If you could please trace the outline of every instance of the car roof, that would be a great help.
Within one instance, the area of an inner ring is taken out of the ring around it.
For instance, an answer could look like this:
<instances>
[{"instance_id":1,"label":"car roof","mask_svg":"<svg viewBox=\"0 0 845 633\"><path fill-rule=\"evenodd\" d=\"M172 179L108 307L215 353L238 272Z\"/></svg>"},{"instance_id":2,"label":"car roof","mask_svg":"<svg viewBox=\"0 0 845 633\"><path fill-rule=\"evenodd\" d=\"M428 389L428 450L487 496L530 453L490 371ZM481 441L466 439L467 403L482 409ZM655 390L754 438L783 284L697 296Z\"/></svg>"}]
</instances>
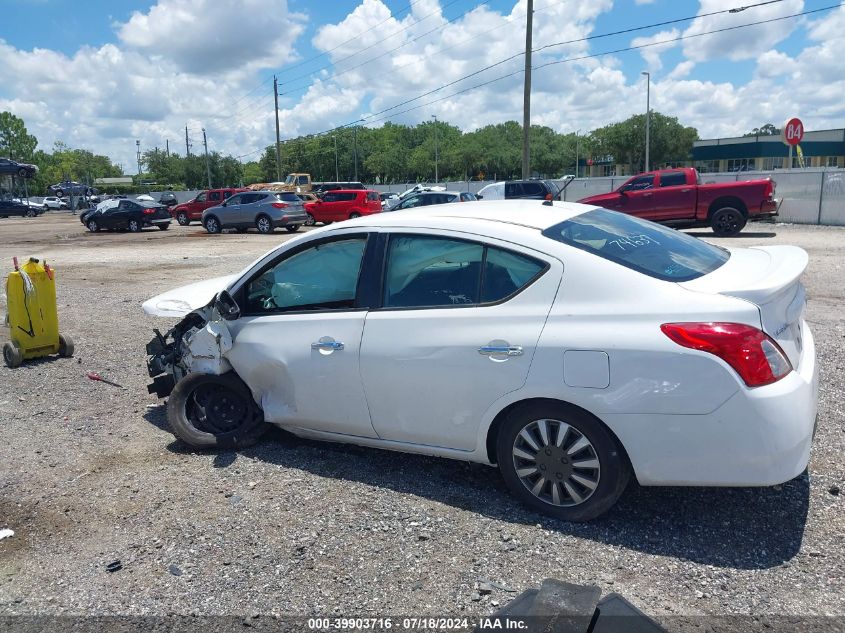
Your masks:
<instances>
[{"instance_id":1,"label":"car roof","mask_svg":"<svg viewBox=\"0 0 845 633\"><path fill-rule=\"evenodd\" d=\"M407 226L414 223L430 224L432 220L450 218L456 219L469 226L481 227L496 224L502 229L509 225L516 225L539 230L543 230L597 207L594 206L570 202L555 201L550 206L547 201L520 199L508 200L478 201L471 204L463 203L453 203L408 209L398 213L380 214L350 221L362 224L371 224L376 223L381 226Z\"/></svg>"}]
</instances>

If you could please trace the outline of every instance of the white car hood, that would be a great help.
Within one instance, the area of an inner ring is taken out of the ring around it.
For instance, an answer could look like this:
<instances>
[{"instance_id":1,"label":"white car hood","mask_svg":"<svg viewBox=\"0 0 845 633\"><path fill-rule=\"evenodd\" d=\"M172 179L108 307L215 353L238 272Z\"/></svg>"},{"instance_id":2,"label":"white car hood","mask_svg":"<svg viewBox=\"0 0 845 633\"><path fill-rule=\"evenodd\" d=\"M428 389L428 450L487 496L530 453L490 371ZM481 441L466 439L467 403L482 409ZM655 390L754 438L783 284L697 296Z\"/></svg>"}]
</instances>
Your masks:
<instances>
[{"instance_id":1,"label":"white car hood","mask_svg":"<svg viewBox=\"0 0 845 633\"><path fill-rule=\"evenodd\" d=\"M144 312L149 315L167 317L183 317L192 311L207 305L218 292L228 287L239 275L228 275L198 282L177 288L158 295L149 299L142 304Z\"/></svg>"}]
</instances>

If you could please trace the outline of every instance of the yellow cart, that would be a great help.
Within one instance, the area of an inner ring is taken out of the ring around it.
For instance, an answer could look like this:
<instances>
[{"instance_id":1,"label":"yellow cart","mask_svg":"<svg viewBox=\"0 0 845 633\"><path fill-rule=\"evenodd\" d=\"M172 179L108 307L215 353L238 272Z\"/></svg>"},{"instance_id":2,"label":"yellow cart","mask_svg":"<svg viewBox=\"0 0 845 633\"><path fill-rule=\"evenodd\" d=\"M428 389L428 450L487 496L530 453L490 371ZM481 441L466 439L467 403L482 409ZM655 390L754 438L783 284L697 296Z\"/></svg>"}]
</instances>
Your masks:
<instances>
[{"instance_id":1,"label":"yellow cart","mask_svg":"<svg viewBox=\"0 0 845 633\"><path fill-rule=\"evenodd\" d=\"M14 261L15 270L8 275L6 282L7 308L7 321L10 331L10 341L4 344L3 349L4 360L9 367L18 367L24 360L42 357L57 353L63 357L73 356L74 344L70 338L59 334L56 294L56 272L46 262L42 264L37 258L31 258L23 265L19 267L16 257Z\"/></svg>"}]
</instances>

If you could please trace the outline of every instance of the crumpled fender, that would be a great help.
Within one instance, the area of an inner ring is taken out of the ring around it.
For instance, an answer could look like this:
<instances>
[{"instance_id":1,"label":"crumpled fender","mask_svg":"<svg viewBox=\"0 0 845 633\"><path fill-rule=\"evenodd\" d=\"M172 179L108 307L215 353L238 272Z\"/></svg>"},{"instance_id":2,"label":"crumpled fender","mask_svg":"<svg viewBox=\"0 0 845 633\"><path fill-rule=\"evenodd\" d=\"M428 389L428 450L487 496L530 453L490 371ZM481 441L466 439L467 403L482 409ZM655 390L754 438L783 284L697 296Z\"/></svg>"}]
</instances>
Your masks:
<instances>
[{"instance_id":1,"label":"crumpled fender","mask_svg":"<svg viewBox=\"0 0 845 633\"><path fill-rule=\"evenodd\" d=\"M224 374L232 369L231 365L225 357L226 353L232 348L233 342L231 334L225 321L219 318L208 321L203 328L189 333L184 337L184 343L187 350L183 357L183 361L194 372L218 375Z\"/></svg>"}]
</instances>

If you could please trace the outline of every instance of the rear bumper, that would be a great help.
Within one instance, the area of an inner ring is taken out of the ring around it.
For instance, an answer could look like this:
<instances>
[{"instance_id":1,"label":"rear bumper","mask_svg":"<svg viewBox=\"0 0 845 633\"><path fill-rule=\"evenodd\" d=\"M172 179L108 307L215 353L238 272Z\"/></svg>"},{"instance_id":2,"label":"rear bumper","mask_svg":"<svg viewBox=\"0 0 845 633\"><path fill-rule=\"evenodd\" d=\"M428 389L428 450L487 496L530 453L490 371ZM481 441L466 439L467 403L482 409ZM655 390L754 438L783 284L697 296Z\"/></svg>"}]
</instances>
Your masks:
<instances>
[{"instance_id":1,"label":"rear bumper","mask_svg":"<svg viewBox=\"0 0 845 633\"><path fill-rule=\"evenodd\" d=\"M304 213L287 214L273 220L274 227L280 227L300 225L304 224L308 220L307 213L303 212Z\"/></svg>"},{"instance_id":2,"label":"rear bumper","mask_svg":"<svg viewBox=\"0 0 845 633\"><path fill-rule=\"evenodd\" d=\"M771 220L778 216L780 207L783 202L783 199L776 199L771 201L767 201L762 204L760 211L749 216L748 221L762 221Z\"/></svg>"},{"instance_id":3,"label":"rear bumper","mask_svg":"<svg viewBox=\"0 0 845 633\"><path fill-rule=\"evenodd\" d=\"M818 392L818 371L813 337L806 323L801 323L804 346L798 368L777 383L753 389L742 387L718 409L705 415L609 415L604 419L625 446L640 485L732 486L768 486L785 482L802 473L807 466L816 423Z\"/></svg>"}]
</instances>

